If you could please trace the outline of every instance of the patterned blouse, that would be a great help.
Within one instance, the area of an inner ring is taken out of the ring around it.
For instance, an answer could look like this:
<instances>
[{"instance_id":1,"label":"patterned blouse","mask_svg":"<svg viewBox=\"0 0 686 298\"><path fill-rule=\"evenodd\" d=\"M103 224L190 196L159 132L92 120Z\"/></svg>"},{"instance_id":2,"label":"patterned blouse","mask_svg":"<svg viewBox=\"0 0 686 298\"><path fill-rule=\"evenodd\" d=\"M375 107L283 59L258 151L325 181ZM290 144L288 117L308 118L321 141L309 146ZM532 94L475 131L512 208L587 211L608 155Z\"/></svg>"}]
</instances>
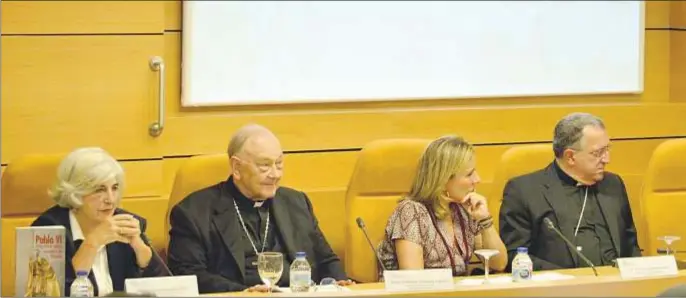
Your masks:
<instances>
[{"instance_id":1,"label":"patterned blouse","mask_svg":"<svg viewBox=\"0 0 686 298\"><path fill-rule=\"evenodd\" d=\"M453 227L454 235L448 235L445 224L440 221L436 222L438 229L443 237L439 236L428 209L422 203L408 199L403 199L397 206L388 221L385 231L385 236L378 249L378 255L387 270L396 270L400 268L395 251L395 240L402 239L421 245L423 249L424 268L428 269L445 268L451 268L451 254L454 264L454 275L467 275L466 264L473 254L475 238L481 231L477 222L469 217L468 213L458 204L450 204L450 209L453 214ZM465 222L464 233L460 219ZM379 280L383 271L379 270ZM449 252L446 246L446 241L449 247ZM465 250L465 237L467 248Z\"/></svg>"}]
</instances>

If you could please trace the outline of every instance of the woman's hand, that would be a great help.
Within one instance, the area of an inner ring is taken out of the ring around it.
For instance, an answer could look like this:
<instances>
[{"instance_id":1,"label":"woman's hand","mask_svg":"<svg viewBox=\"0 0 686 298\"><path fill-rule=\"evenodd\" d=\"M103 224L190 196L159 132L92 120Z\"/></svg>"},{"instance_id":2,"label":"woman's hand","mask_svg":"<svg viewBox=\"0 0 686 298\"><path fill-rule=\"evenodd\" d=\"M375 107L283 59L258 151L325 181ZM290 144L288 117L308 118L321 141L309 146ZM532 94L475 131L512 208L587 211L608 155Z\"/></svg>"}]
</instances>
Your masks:
<instances>
[{"instance_id":1,"label":"woman's hand","mask_svg":"<svg viewBox=\"0 0 686 298\"><path fill-rule=\"evenodd\" d=\"M130 243L130 244L139 240L141 235L140 224L138 220L133 216L129 214L117 214L112 217L113 222L118 229L118 233L126 240L122 242Z\"/></svg>"},{"instance_id":2,"label":"woman's hand","mask_svg":"<svg viewBox=\"0 0 686 298\"><path fill-rule=\"evenodd\" d=\"M463 203L462 204L465 208L468 214L473 218L478 221L489 217L490 215L485 197L477 193L473 192L467 194Z\"/></svg>"},{"instance_id":3,"label":"woman's hand","mask_svg":"<svg viewBox=\"0 0 686 298\"><path fill-rule=\"evenodd\" d=\"M107 220L102 222L95 227L87 236L86 234L84 242L88 243L96 248L118 241L123 242L128 242L128 239L124 237L120 234L120 227L116 223L113 216Z\"/></svg>"}]
</instances>

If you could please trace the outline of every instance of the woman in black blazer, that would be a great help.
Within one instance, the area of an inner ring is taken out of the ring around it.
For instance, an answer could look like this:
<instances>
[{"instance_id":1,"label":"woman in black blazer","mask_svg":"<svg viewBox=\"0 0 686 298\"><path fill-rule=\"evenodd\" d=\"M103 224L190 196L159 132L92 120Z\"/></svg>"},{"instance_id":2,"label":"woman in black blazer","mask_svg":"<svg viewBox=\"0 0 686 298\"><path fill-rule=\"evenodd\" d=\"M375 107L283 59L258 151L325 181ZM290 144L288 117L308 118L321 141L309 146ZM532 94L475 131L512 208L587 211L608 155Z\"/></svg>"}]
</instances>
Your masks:
<instances>
[{"instance_id":1,"label":"woman in black blazer","mask_svg":"<svg viewBox=\"0 0 686 298\"><path fill-rule=\"evenodd\" d=\"M104 296L115 291L123 291L125 278L166 275L164 270L165 266L159 258L153 258L153 251L145 234L146 223L145 219L121 209L117 208L121 200L124 183L124 173L119 163L105 151L99 148L81 148L70 153L60 164L57 174L57 180L50 193L57 205L50 208L44 212L33 222L32 226L62 225L66 228L65 279L65 296L69 296L71 284L75 280L77 271L87 271L89 280L93 283L95 296Z\"/></svg>"}]
</instances>

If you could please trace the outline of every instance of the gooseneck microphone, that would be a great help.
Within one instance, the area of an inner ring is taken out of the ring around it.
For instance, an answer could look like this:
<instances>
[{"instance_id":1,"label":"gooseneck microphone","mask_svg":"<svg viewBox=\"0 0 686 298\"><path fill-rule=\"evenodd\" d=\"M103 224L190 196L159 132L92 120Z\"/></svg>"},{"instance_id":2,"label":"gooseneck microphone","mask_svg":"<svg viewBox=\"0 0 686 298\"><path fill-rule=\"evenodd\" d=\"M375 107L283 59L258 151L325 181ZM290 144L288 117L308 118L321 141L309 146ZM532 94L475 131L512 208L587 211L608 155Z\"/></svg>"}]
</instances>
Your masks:
<instances>
[{"instance_id":1,"label":"gooseneck microphone","mask_svg":"<svg viewBox=\"0 0 686 298\"><path fill-rule=\"evenodd\" d=\"M357 217L356 220L357 225L362 231L372 251L383 271L387 271L376 251L367 233L365 224L361 217Z\"/></svg>"},{"instance_id":2,"label":"gooseneck microphone","mask_svg":"<svg viewBox=\"0 0 686 298\"><path fill-rule=\"evenodd\" d=\"M567 239L555 226L553 222L548 218L544 218L544 222L550 230L553 230L559 237L563 239L568 246L588 265L590 266L593 271L595 276L598 276L597 270L592 262L572 244L572 242Z\"/></svg>"},{"instance_id":3,"label":"gooseneck microphone","mask_svg":"<svg viewBox=\"0 0 686 298\"><path fill-rule=\"evenodd\" d=\"M170 275L168 276L174 276L174 275L168 267L164 261L153 246L151 242L147 239L143 239L146 244L150 247L153 257L160 263L166 273Z\"/></svg>"}]
</instances>

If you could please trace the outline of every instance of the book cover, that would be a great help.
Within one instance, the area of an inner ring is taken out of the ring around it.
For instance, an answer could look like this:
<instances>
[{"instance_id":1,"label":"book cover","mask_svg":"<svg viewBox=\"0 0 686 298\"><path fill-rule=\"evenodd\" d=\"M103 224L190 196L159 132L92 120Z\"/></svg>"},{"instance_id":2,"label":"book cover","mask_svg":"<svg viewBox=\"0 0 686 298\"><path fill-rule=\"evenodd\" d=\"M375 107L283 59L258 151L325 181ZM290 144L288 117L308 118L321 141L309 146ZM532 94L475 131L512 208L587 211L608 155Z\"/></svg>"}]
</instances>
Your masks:
<instances>
[{"instance_id":1,"label":"book cover","mask_svg":"<svg viewBox=\"0 0 686 298\"><path fill-rule=\"evenodd\" d=\"M62 226L42 226L40 227L20 227L16 228L16 256L15 271L16 275L15 288L15 297L57 297L64 296L65 264L65 228Z\"/></svg>"}]
</instances>

